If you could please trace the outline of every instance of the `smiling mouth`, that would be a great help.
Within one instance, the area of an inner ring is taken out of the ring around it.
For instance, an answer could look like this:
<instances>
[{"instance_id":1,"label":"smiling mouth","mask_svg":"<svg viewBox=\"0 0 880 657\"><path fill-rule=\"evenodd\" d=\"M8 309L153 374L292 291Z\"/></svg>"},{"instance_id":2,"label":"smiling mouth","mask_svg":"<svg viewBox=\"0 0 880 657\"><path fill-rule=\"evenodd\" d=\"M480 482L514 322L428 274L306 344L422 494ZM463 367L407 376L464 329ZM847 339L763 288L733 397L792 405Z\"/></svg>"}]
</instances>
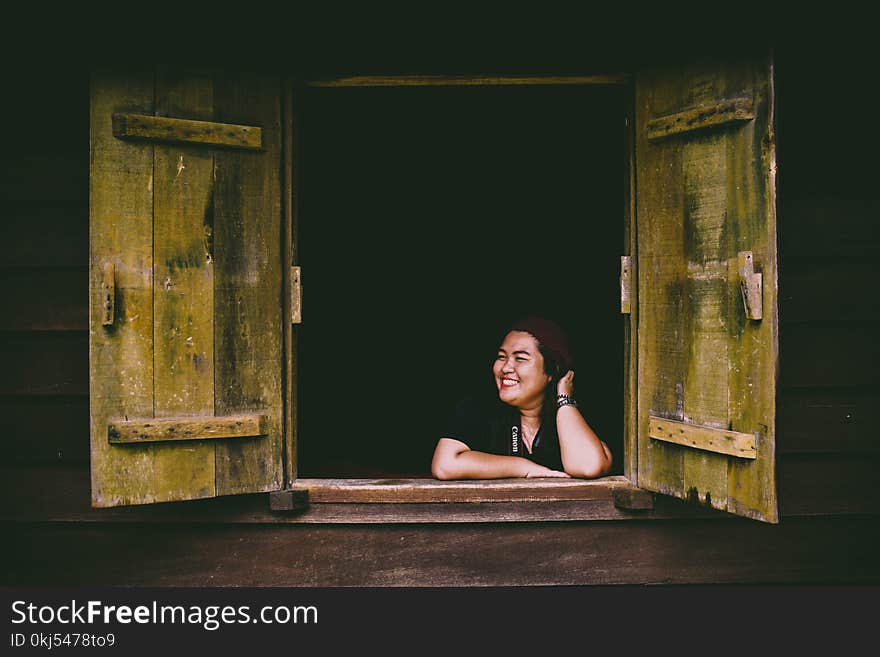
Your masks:
<instances>
[{"instance_id":1,"label":"smiling mouth","mask_svg":"<svg viewBox=\"0 0 880 657\"><path fill-rule=\"evenodd\" d=\"M513 379L505 378L501 381L502 388L503 387L511 387L517 385L518 385L519 381Z\"/></svg>"}]
</instances>

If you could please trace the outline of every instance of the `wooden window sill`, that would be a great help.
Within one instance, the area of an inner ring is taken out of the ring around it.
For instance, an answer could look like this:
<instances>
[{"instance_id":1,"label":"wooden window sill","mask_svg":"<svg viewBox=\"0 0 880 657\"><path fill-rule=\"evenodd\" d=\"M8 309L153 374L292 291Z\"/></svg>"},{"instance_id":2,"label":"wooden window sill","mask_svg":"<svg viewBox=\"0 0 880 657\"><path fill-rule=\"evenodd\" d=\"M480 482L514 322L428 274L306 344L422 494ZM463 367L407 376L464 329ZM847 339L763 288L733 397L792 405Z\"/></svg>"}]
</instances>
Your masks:
<instances>
[{"instance_id":1,"label":"wooden window sill","mask_svg":"<svg viewBox=\"0 0 880 657\"><path fill-rule=\"evenodd\" d=\"M297 479L292 488L296 490L307 490L311 504L332 503L378 503L399 504L422 503L485 503L555 501L592 501L612 499L614 488L631 487L630 482L624 476L610 476L592 480L554 478L536 479L517 478L489 480L464 480L442 481L431 478L391 479Z\"/></svg>"},{"instance_id":2,"label":"wooden window sill","mask_svg":"<svg viewBox=\"0 0 880 657\"><path fill-rule=\"evenodd\" d=\"M615 491L637 491L624 476L611 476L592 480L564 479L518 479L441 481L430 478L406 479L297 479L291 490L272 494L272 508L305 522L403 523L516 522L616 519L633 516L632 509L620 509L615 504ZM303 491L308 494L308 508L294 508Z\"/></svg>"},{"instance_id":3,"label":"wooden window sill","mask_svg":"<svg viewBox=\"0 0 880 657\"><path fill-rule=\"evenodd\" d=\"M52 466L0 467L2 494L7 503L0 508L0 521L25 522L74 522L230 524L376 524L407 523L416 524L674 519L678 518L729 517L725 513L698 507L667 496L655 496L653 509L628 509L615 506L615 492L638 491L625 477L615 476L593 480L549 479L538 480L518 479L475 481L440 481L432 479L299 479L295 486L309 491L309 507L303 511L285 512L270 511L269 494L261 493L179 502L100 509L90 508L88 467Z\"/></svg>"}]
</instances>

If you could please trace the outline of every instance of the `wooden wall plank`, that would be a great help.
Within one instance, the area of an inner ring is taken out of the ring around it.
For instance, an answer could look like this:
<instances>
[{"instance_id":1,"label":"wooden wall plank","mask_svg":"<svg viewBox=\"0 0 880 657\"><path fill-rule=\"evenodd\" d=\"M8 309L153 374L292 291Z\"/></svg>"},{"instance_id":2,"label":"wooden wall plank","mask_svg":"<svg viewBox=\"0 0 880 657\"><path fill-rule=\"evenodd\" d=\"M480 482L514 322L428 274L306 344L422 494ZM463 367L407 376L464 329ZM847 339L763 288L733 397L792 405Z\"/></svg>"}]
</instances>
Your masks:
<instances>
[{"instance_id":1,"label":"wooden wall plank","mask_svg":"<svg viewBox=\"0 0 880 657\"><path fill-rule=\"evenodd\" d=\"M14 165L10 163L6 166L4 175L0 177L0 197L3 201L62 202L73 202L84 203L88 201L89 178L89 165L81 150L55 150L44 152L26 150L16 154Z\"/></svg>"},{"instance_id":2,"label":"wooden wall plank","mask_svg":"<svg viewBox=\"0 0 880 657\"><path fill-rule=\"evenodd\" d=\"M53 56L51 78L42 63L24 58L9 67L5 78L9 89L14 89L16 94L28 102L5 105L4 114L7 125L15 127L6 131L4 142L5 147L0 158L8 156L12 162L22 153L43 153L64 152L77 155L79 164L85 168L83 200L87 200L88 160L82 156L88 148L89 139L87 128L89 117L89 69L75 53L64 52L63 56ZM61 171L57 174L63 176L65 172Z\"/></svg>"},{"instance_id":3,"label":"wooden wall plank","mask_svg":"<svg viewBox=\"0 0 880 657\"><path fill-rule=\"evenodd\" d=\"M825 453L829 454L844 453L880 453L880 445L874 420L876 409L880 407L880 388L842 388L838 389L801 389L781 391L778 400L778 450L780 454Z\"/></svg>"},{"instance_id":4,"label":"wooden wall plank","mask_svg":"<svg viewBox=\"0 0 880 657\"><path fill-rule=\"evenodd\" d=\"M47 268L86 267L88 262L88 206L86 201L53 203L41 201L7 202L3 208L3 219L0 223L0 244L15 246L0 250L0 267Z\"/></svg>"},{"instance_id":5,"label":"wooden wall plank","mask_svg":"<svg viewBox=\"0 0 880 657\"><path fill-rule=\"evenodd\" d=\"M880 321L880 295L876 294L880 279L880 272L875 255L849 258L815 256L811 257L786 257L784 267L780 274L780 322L786 325L798 323L827 322Z\"/></svg>"},{"instance_id":6,"label":"wooden wall plank","mask_svg":"<svg viewBox=\"0 0 880 657\"><path fill-rule=\"evenodd\" d=\"M89 401L86 396L76 397L12 397L0 398L0 414L3 418L3 429L0 434L5 464L65 463L89 464ZM79 493L86 505L88 502L88 475L85 471Z\"/></svg>"},{"instance_id":7,"label":"wooden wall plank","mask_svg":"<svg viewBox=\"0 0 880 657\"><path fill-rule=\"evenodd\" d=\"M218 151L215 156L215 355L215 412L222 415L243 412L259 412L268 415L268 435L258 441L237 441L216 444L217 495L224 495L261 490L276 490L282 487L283 420L282 379L282 278L289 270L281 263L281 80L272 76L238 75L233 78L218 77L215 83L215 121L260 125L263 130L263 152Z\"/></svg>"},{"instance_id":8,"label":"wooden wall plank","mask_svg":"<svg viewBox=\"0 0 880 657\"><path fill-rule=\"evenodd\" d=\"M0 367L5 374L0 379L0 395L87 395L89 391L89 365L88 334L84 332L11 332L4 334L0 344Z\"/></svg>"},{"instance_id":9,"label":"wooden wall plank","mask_svg":"<svg viewBox=\"0 0 880 657\"><path fill-rule=\"evenodd\" d=\"M4 545L0 578L6 586L96 586L119 585L150 586L502 586L596 584L758 584L880 584L880 568L875 557L876 516L867 517L791 520L775 527L747 520L605 523L564 523L552 527L530 524L425 527L390 525L363 527L280 526L245 529L239 526L85 525L19 524Z\"/></svg>"},{"instance_id":10,"label":"wooden wall plank","mask_svg":"<svg viewBox=\"0 0 880 657\"><path fill-rule=\"evenodd\" d=\"M876 455L834 455L823 454L819 455L788 455L779 460L779 496L782 513L786 516L840 514L875 512L880 506L880 489L877 485L877 472L880 467L880 458Z\"/></svg>"},{"instance_id":11,"label":"wooden wall plank","mask_svg":"<svg viewBox=\"0 0 880 657\"><path fill-rule=\"evenodd\" d=\"M812 194L818 190L803 190L802 194L792 188L791 192L785 191L780 195L779 224L782 257L827 258L875 258L880 248L880 227L876 218L880 215L880 199L870 198L854 198L818 196ZM813 162L818 169L824 167L825 162ZM785 268L781 268L781 275L785 275Z\"/></svg>"},{"instance_id":12,"label":"wooden wall plank","mask_svg":"<svg viewBox=\"0 0 880 657\"><path fill-rule=\"evenodd\" d=\"M88 329L88 268L84 265L72 268L34 269L0 269L0 289L4 289L8 311L0 315L0 330L31 331L64 331Z\"/></svg>"},{"instance_id":13,"label":"wooden wall plank","mask_svg":"<svg viewBox=\"0 0 880 657\"><path fill-rule=\"evenodd\" d=\"M877 339L878 325L874 322L844 323L829 323L783 325L780 330L781 351L780 356L780 385L787 389L799 388L873 386L880 384L880 343Z\"/></svg>"}]
</instances>

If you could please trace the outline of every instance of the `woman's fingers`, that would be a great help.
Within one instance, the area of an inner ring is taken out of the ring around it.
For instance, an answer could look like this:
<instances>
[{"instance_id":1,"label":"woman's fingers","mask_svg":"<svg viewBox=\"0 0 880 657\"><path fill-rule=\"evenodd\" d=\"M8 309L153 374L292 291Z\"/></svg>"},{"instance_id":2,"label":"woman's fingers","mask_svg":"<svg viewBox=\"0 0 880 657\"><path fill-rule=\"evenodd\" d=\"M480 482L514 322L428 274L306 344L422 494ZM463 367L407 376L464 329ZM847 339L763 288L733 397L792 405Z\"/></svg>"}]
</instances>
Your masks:
<instances>
[{"instance_id":1,"label":"woman's fingers","mask_svg":"<svg viewBox=\"0 0 880 657\"><path fill-rule=\"evenodd\" d=\"M546 468L539 471L534 471L527 473L526 478L543 478L547 477L552 478L570 478L572 476L562 471L553 470Z\"/></svg>"},{"instance_id":2,"label":"woman's fingers","mask_svg":"<svg viewBox=\"0 0 880 657\"><path fill-rule=\"evenodd\" d=\"M558 394L572 395L573 391L573 384L574 374L573 370L569 370L559 381L557 388Z\"/></svg>"}]
</instances>

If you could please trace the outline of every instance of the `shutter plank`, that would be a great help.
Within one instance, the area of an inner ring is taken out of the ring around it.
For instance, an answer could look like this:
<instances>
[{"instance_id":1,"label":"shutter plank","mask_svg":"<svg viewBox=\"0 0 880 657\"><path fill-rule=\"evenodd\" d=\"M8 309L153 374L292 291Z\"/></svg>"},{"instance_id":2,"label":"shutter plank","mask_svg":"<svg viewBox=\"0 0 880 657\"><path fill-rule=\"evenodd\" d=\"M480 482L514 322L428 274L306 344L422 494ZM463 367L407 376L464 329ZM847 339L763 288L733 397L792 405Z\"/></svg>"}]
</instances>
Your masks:
<instances>
[{"instance_id":1,"label":"shutter plank","mask_svg":"<svg viewBox=\"0 0 880 657\"><path fill-rule=\"evenodd\" d=\"M649 140L655 140L684 133L711 128L716 128L734 123L751 120L754 116L752 98L748 97L734 98L699 105L670 116L659 117L650 121L647 128Z\"/></svg>"},{"instance_id":2,"label":"shutter plank","mask_svg":"<svg viewBox=\"0 0 880 657\"><path fill-rule=\"evenodd\" d=\"M680 188L663 189L660 185L637 185L638 282L638 409L650 409L653 414L664 413L681 421L685 356L681 338L684 329L683 320L689 311L687 296L681 293L659 296L655 291L679 289L684 276L683 261L683 243L679 236L683 212L683 196ZM651 440L649 436L649 413L640 411L638 422L638 485L672 495L680 488L683 469L683 451L675 445ZM660 111L673 112L678 102L679 90L673 83L665 87L650 83L637 85L637 105L636 142L641 144L646 138L644 119L650 106ZM653 180L681 176L681 151L676 141L669 141L654 149L655 156L648 167L637 157L638 177L650 176Z\"/></svg>"},{"instance_id":3,"label":"shutter plank","mask_svg":"<svg viewBox=\"0 0 880 657\"><path fill-rule=\"evenodd\" d=\"M282 364L281 275L288 270L281 263L281 131L280 82L277 78L248 75L233 79L217 78L215 86L215 120L262 126L263 152L218 151L215 156L216 183L215 192L215 287L216 413L220 415L259 411L267 414L267 437L257 440L246 439L216 444L217 495L280 489L282 485L282 409L281 368Z\"/></svg>"},{"instance_id":4,"label":"shutter plank","mask_svg":"<svg viewBox=\"0 0 880 657\"><path fill-rule=\"evenodd\" d=\"M159 142L171 142L188 144L257 150L261 149L261 129L251 126L221 124L200 120L160 117L118 113L113 116L114 136L123 139L138 139Z\"/></svg>"},{"instance_id":5,"label":"shutter plank","mask_svg":"<svg viewBox=\"0 0 880 657\"><path fill-rule=\"evenodd\" d=\"M700 425L726 429L729 423L728 404L729 395L728 376L729 354L727 328L730 288L727 282L728 223L727 218L727 131L707 136L695 136L682 142L682 181L684 188L684 208L683 225L686 274L683 289L691 304L683 341L689 357L684 383L684 421ZM688 497L714 508L726 510L728 501L727 488L727 460L725 456L700 450L685 449L683 487ZM683 99L685 106L705 104L725 93L724 81L710 70L696 70L688 74L689 85Z\"/></svg>"},{"instance_id":6,"label":"shutter plank","mask_svg":"<svg viewBox=\"0 0 880 657\"><path fill-rule=\"evenodd\" d=\"M153 106L153 78L151 74L126 73L125 77L96 73L92 77L90 127L90 235L90 379L92 504L99 507L145 502L144 485L175 456L161 446L152 446L138 455L123 452L108 443L106 429L109 417L130 416L150 416L153 412L152 203L152 171L153 149L151 145L123 143L112 136L111 113L121 109L151 113ZM115 264L117 290L116 321L112 327L102 327L101 281L106 260Z\"/></svg>"},{"instance_id":7,"label":"shutter plank","mask_svg":"<svg viewBox=\"0 0 880 657\"><path fill-rule=\"evenodd\" d=\"M756 434L756 458L748 464L739 459L730 459L728 475L730 510L739 515L776 522L778 517L775 469L776 459L776 403L778 356L778 335L775 152L773 127L772 68L739 67L728 72L731 87L754 89L756 117L752 128L729 133L728 161L729 165L728 197L730 201L729 214L736 219L736 243L731 246L729 277L730 288L736 290L738 270L735 253L751 249L756 269L762 272L763 317L759 322L746 319L741 298L732 306L729 321L731 332L731 362L735 365L729 368L730 414L731 425L737 430Z\"/></svg>"},{"instance_id":8,"label":"shutter plank","mask_svg":"<svg viewBox=\"0 0 880 657\"><path fill-rule=\"evenodd\" d=\"M662 440L712 452L736 456L742 458L755 458L755 437L752 435L699 425L678 422L650 416L651 438L658 440Z\"/></svg>"},{"instance_id":9,"label":"shutter plank","mask_svg":"<svg viewBox=\"0 0 880 657\"><path fill-rule=\"evenodd\" d=\"M108 438L112 443L123 444L139 444L149 442L207 440L226 438L256 437L265 433L265 416L257 415L239 415L235 416L190 417L117 421L108 425Z\"/></svg>"},{"instance_id":10,"label":"shutter plank","mask_svg":"<svg viewBox=\"0 0 880 657\"><path fill-rule=\"evenodd\" d=\"M154 161L154 384L156 418L186 416L213 415L213 273L207 241L211 232L212 155L210 151L196 147L156 145ZM176 76L160 71L156 83L156 111L160 114L185 114L204 119L211 118L213 105L212 81L200 75ZM175 480L174 489L180 489L180 482L189 481L191 488L186 497L206 497L214 495L214 452L212 444L191 443L174 464L177 474L168 474ZM170 499L182 499L171 490L160 493Z\"/></svg>"}]
</instances>

